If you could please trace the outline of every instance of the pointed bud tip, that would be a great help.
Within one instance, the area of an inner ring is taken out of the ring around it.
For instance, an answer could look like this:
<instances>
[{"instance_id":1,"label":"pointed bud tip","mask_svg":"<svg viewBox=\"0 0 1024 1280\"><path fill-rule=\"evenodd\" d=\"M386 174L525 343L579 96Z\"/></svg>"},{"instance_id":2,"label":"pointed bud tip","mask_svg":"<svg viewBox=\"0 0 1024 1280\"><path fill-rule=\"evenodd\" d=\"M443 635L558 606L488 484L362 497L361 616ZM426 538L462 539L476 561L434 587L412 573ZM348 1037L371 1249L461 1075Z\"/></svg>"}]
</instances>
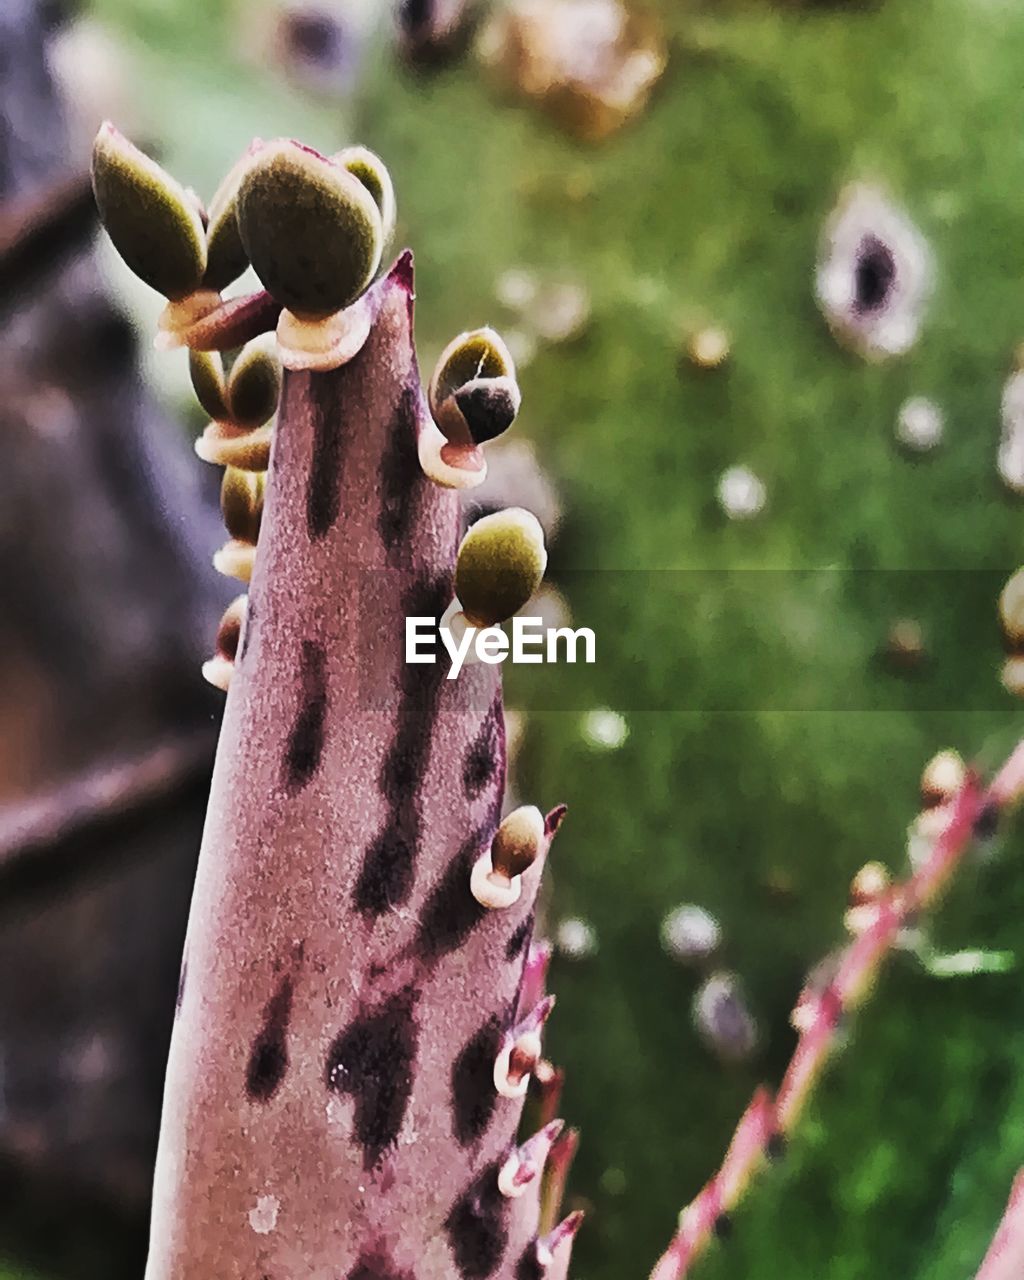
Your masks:
<instances>
[{"instance_id":1,"label":"pointed bud tip","mask_svg":"<svg viewBox=\"0 0 1024 1280\"><path fill-rule=\"evenodd\" d=\"M554 837L559 830L568 812L568 806L564 803L556 806L545 816L545 833L549 839Z\"/></svg>"},{"instance_id":2,"label":"pointed bud tip","mask_svg":"<svg viewBox=\"0 0 1024 1280\"><path fill-rule=\"evenodd\" d=\"M544 997L537 1005L527 1020L531 1025L539 1027L545 1023L549 1018L556 1004L556 997L553 993Z\"/></svg>"},{"instance_id":3,"label":"pointed bud tip","mask_svg":"<svg viewBox=\"0 0 1024 1280\"><path fill-rule=\"evenodd\" d=\"M409 294L414 294L414 255L412 249L404 249L395 261L389 273L389 279L398 285L406 289Z\"/></svg>"},{"instance_id":4,"label":"pointed bud tip","mask_svg":"<svg viewBox=\"0 0 1024 1280\"><path fill-rule=\"evenodd\" d=\"M550 1262L559 1249L572 1241L578 1233L583 1224L585 1213L581 1208L567 1215L549 1234L538 1241L538 1252L542 1259Z\"/></svg>"}]
</instances>

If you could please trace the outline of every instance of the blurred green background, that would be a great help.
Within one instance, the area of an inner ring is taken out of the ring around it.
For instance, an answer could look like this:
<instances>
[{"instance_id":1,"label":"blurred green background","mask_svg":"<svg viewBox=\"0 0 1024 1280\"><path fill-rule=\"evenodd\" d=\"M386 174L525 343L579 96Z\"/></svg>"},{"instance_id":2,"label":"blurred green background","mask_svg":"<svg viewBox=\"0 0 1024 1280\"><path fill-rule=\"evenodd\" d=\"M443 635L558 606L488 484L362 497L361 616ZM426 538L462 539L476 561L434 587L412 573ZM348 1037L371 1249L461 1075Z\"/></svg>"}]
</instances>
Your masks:
<instances>
[{"instance_id":1,"label":"blurred green background","mask_svg":"<svg viewBox=\"0 0 1024 1280\"><path fill-rule=\"evenodd\" d=\"M245 53L262 17L260 5L97 0L84 7L120 50L131 100L130 132L158 143L166 166L206 196L251 136L292 133L325 150L359 139L385 156L398 189L401 239L417 252L417 326L425 362L459 328L510 321L494 290L509 268L579 281L590 294L591 322L572 344L543 344L522 372L524 433L559 489L565 510L549 577L564 587L577 624L592 626L615 664L614 701L630 732L618 749L597 749L581 732L587 705L610 702L600 669L575 673L580 706L557 711L557 668L512 672L509 702L529 706L515 780L524 800L571 806L557 849L549 918L581 917L594 928L598 948L589 958L556 957L550 1049L568 1073L563 1113L584 1132L571 1193L591 1210L573 1266L577 1280L644 1277L673 1230L676 1213L714 1170L754 1085L778 1082L794 1041L787 1018L806 971L839 940L848 879L870 857L901 870L923 762L946 745L991 766L1013 742L1022 718L998 683L1000 644L994 609L935 570L1010 571L1018 564L1022 514L995 475L1001 389L1024 325L1024 8L995 0L879 0L877 4L661 3L671 47L670 64L643 116L604 144L581 145L538 111L499 96L472 55L430 73L411 73L384 43L367 52L353 98L308 93ZM701 1262L700 1277L961 1280L976 1269L1024 1155L1024 1000L1019 973L939 980L898 957L828 1075L790 1153L749 1194L730 1240ZM814 305L813 276L820 227L849 179L879 180L903 203L934 248L939 282L919 343L907 357L871 367L837 346ZM699 1041L689 1011L700 976L668 959L658 943L661 918L678 902L699 902L722 922L722 963L741 975L762 1034L757 1052L741 1066L722 1066ZM943 946L1024 949L1024 842L1011 831L990 860L966 868L937 926ZM631 609L604 611L599 574L575 580L572 570L827 568L834 578L789 579L773 610L734 602L734 576L706 574L700 608L688 613L640 572ZM946 413L946 441L930 455L909 459L893 439L898 407L910 394L932 397ZM742 461L766 483L767 510L750 522L728 522L714 499L719 474ZM892 622L907 613L922 620L929 660L908 680L874 660ZM733 348L723 368L704 372L680 360L681 340L696 322L723 325ZM706 690L666 687L682 664L744 711L704 711Z\"/></svg>"}]
</instances>

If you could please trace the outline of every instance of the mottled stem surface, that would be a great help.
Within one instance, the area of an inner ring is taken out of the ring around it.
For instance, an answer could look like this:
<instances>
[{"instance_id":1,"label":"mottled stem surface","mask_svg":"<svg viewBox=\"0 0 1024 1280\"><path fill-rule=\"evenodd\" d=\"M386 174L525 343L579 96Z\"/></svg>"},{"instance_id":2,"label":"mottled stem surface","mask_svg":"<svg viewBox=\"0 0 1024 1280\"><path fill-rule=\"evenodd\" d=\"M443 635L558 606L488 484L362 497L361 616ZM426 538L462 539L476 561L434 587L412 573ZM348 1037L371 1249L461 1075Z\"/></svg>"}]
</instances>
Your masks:
<instances>
[{"instance_id":1,"label":"mottled stem surface","mask_svg":"<svg viewBox=\"0 0 1024 1280\"><path fill-rule=\"evenodd\" d=\"M501 1035L514 1019L540 867L531 868L516 906L487 913L469 893L470 869L497 827L505 784L504 728L497 668L478 664L448 682L445 665L405 665L404 625L407 614L439 616L450 601L459 519L456 495L425 480L417 462L416 435L425 407L412 344L412 262L406 255L370 293L376 316L367 344L351 362L328 374L286 373L247 618L228 696L182 971L180 1008L171 1050L158 1166L148 1280L517 1280L536 1230L537 1196L506 1199L497 1189L497 1171L515 1136L522 1101L497 1095L492 1070Z\"/></svg>"}]
</instances>

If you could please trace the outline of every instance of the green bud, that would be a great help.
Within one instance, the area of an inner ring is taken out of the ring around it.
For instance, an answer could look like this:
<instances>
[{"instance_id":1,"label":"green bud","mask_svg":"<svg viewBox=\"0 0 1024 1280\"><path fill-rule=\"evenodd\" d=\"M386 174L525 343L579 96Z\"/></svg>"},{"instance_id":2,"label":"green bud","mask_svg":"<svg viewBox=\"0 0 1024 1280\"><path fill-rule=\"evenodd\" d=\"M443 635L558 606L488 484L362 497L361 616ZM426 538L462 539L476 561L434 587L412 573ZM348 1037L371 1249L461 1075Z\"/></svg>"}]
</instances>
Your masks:
<instances>
[{"instance_id":1,"label":"green bud","mask_svg":"<svg viewBox=\"0 0 1024 1280\"><path fill-rule=\"evenodd\" d=\"M534 515L522 508L512 508L484 517L470 527L459 548L455 576L455 592L466 618L476 626L489 626L504 622L518 612L534 594L542 581L547 559L542 528Z\"/></svg>"},{"instance_id":2,"label":"green bud","mask_svg":"<svg viewBox=\"0 0 1024 1280\"><path fill-rule=\"evenodd\" d=\"M264 424L276 411L280 392L281 374L274 335L261 335L245 345L232 366L228 387L228 398L231 420L236 426L254 428Z\"/></svg>"},{"instance_id":3,"label":"green bud","mask_svg":"<svg viewBox=\"0 0 1024 1280\"><path fill-rule=\"evenodd\" d=\"M225 526L231 537L240 542L255 545L258 539L262 515L265 487L265 473L248 471L229 466L225 470L221 491L221 507Z\"/></svg>"},{"instance_id":4,"label":"green bud","mask_svg":"<svg viewBox=\"0 0 1024 1280\"><path fill-rule=\"evenodd\" d=\"M429 401L432 414L442 432L451 443L482 444L504 433L514 422L521 400L512 357L500 335L490 328L483 328L458 335L447 347L437 363L429 388Z\"/></svg>"},{"instance_id":5,"label":"green bud","mask_svg":"<svg viewBox=\"0 0 1024 1280\"><path fill-rule=\"evenodd\" d=\"M204 282L207 287L220 291L240 276L250 263L242 242L236 215L239 186L249 164L253 149L251 149L234 165L218 188L210 203L207 231L207 268Z\"/></svg>"},{"instance_id":6,"label":"green bud","mask_svg":"<svg viewBox=\"0 0 1024 1280\"><path fill-rule=\"evenodd\" d=\"M396 201L394 188L388 169L377 155L365 147L356 145L346 148L332 157L332 161L354 175L371 194L380 214L385 248L393 236L396 220Z\"/></svg>"},{"instance_id":7,"label":"green bud","mask_svg":"<svg viewBox=\"0 0 1024 1280\"><path fill-rule=\"evenodd\" d=\"M223 367L219 353L189 350L189 369L192 385L201 407L214 421L226 421L229 416Z\"/></svg>"},{"instance_id":8,"label":"green bud","mask_svg":"<svg viewBox=\"0 0 1024 1280\"><path fill-rule=\"evenodd\" d=\"M239 187L237 213L242 242L263 285L278 302L302 318L324 318L351 305L368 287L380 263L384 238L380 212L369 190L351 173L312 150L292 141L280 140L256 148Z\"/></svg>"},{"instance_id":9,"label":"green bud","mask_svg":"<svg viewBox=\"0 0 1024 1280\"><path fill-rule=\"evenodd\" d=\"M522 874L532 866L540 854L545 835L545 820L539 809L533 806L522 806L507 814L499 826L491 846L491 859L493 868L509 878Z\"/></svg>"},{"instance_id":10,"label":"green bud","mask_svg":"<svg viewBox=\"0 0 1024 1280\"><path fill-rule=\"evenodd\" d=\"M200 287L207 265L206 236L200 212L194 199L155 162L131 144L109 121L100 127L94 144L92 162L93 189L102 222L119 254L138 277L172 301L182 300Z\"/></svg>"}]
</instances>

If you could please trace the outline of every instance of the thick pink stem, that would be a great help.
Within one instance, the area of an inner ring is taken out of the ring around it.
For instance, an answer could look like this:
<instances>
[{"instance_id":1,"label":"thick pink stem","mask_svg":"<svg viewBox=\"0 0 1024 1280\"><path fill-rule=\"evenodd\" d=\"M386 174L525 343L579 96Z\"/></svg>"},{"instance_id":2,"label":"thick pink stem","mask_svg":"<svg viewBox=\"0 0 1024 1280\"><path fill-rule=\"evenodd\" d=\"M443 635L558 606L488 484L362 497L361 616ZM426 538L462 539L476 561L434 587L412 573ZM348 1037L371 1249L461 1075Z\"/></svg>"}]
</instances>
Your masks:
<instances>
[{"instance_id":1,"label":"thick pink stem","mask_svg":"<svg viewBox=\"0 0 1024 1280\"><path fill-rule=\"evenodd\" d=\"M228 696L182 971L182 997L171 1053L157 1171L149 1280L513 1280L535 1246L537 1196L502 1196L496 1177L514 1142L523 1100L496 1092L493 1067L504 1036L514 1024L543 856L523 877L523 894L513 907L487 912L470 894L470 870L496 829L505 785L504 727L497 668L479 663L449 682L446 665L405 665L405 616L439 616L450 600L459 517L456 495L425 480L417 463L416 436L425 407L412 347L412 261L405 256L368 296L376 315L366 346L349 363L327 374L286 374L248 611Z\"/></svg>"}]
</instances>

